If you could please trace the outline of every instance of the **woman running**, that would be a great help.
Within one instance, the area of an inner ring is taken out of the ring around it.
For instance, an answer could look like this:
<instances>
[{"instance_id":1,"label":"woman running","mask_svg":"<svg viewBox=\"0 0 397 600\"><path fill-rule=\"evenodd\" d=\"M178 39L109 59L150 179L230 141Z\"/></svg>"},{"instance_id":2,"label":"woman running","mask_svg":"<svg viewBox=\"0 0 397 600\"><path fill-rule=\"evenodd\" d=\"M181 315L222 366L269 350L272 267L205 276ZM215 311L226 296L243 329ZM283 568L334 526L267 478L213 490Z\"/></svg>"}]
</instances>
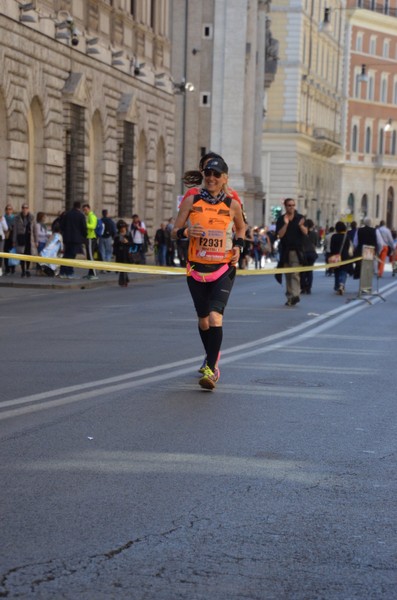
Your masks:
<instances>
[{"instance_id":1,"label":"woman running","mask_svg":"<svg viewBox=\"0 0 397 600\"><path fill-rule=\"evenodd\" d=\"M189 240L187 274L187 282L198 317L199 332L207 357L199 383L202 388L211 390L215 388L220 375L217 361L222 342L223 332L223 316L233 285L240 253L244 243L245 225L240 204L232 197L228 188L228 167L222 158L214 158L207 162L204 169L204 186L198 190L197 194L186 197L181 205L172 234L177 240L187 236ZM233 227L235 231L235 239L233 239Z\"/></svg>"}]
</instances>

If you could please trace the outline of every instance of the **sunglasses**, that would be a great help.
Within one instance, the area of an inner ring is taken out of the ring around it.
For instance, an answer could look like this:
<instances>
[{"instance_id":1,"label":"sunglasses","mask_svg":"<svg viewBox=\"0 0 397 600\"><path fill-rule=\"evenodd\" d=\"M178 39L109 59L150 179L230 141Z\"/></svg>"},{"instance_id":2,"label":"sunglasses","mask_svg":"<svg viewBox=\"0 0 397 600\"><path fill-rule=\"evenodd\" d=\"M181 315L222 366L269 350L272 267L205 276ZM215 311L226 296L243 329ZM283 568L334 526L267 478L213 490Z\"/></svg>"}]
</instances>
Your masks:
<instances>
[{"instance_id":1,"label":"sunglasses","mask_svg":"<svg viewBox=\"0 0 397 600\"><path fill-rule=\"evenodd\" d=\"M218 179L221 178L222 175L223 174L216 171L209 169L204 169L204 173L205 177L210 177L212 176Z\"/></svg>"},{"instance_id":2,"label":"sunglasses","mask_svg":"<svg viewBox=\"0 0 397 600\"><path fill-rule=\"evenodd\" d=\"M286 206L287 208L291 207L295 207L295 204L287 204Z\"/></svg>"}]
</instances>

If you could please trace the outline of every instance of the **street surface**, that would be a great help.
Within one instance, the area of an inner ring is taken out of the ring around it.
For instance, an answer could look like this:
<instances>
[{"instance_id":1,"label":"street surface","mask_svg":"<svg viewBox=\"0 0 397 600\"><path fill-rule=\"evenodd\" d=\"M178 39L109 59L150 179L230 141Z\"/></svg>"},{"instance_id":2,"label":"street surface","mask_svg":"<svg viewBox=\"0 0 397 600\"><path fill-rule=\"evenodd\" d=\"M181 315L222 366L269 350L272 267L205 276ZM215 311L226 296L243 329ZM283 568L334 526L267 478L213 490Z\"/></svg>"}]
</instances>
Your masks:
<instances>
[{"instance_id":1,"label":"street surface","mask_svg":"<svg viewBox=\"0 0 397 600\"><path fill-rule=\"evenodd\" d=\"M202 354L195 315L184 277L138 280L125 289L116 285L89 289L0 289L0 320L2 347L0 402L1 486L0 598L72 600L395 600L397 596L397 473L396 465L397 405L396 400L397 282L388 271L380 283L382 299L354 300L359 284L349 278L346 297L335 296L332 279L316 271L312 296L302 296L299 306L286 308L284 290L270 275L238 277L225 316L220 382L214 393L201 390L197 383Z\"/></svg>"}]
</instances>

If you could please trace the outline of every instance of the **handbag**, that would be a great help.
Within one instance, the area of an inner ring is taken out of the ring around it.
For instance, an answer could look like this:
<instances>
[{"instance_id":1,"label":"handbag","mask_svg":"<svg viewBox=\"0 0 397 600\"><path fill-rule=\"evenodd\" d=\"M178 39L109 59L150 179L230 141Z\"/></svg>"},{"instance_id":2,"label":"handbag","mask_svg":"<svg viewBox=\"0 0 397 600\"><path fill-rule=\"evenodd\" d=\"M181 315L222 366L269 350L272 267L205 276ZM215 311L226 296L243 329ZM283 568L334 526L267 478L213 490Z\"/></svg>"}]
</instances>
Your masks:
<instances>
[{"instance_id":1,"label":"handbag","mask_svg":"<svg viewBox=\"0 0 397 600\"><path fill-rule=\"evenodd\" d=\"M20 259L8 258L8 265L12 267L15 267L19 265L20 263ZM15 248L11 248L13 249L10 249L10 254L16 254L17 252Z\"/></svg>"},{"instance_id":2,"label":"handbag","mask_svg":"<svg viewBox=\"0 0 397 600\"><path fill-rule=\"evenodd\" d=\"M328 258L328 263L336 263L341 262L341 255L339 254L333 254L335 255L330 255Z\"/></svg>"},{"instance_id":3,"label":"handbag","mask_svg":"<svg viewBox=\"0 0 397 600\"><path fill-rule=\"evenodd\" d=\"M331 255L328 257L328 261L326 262L333 264L333 263L337 263L342 261L342 255L341 257L342 250L344 246L345 241L347 234L347 232L345 232L341 245L339 253ZM350 247L349 250L350 252Z\"/></svg>"}]
</instances>

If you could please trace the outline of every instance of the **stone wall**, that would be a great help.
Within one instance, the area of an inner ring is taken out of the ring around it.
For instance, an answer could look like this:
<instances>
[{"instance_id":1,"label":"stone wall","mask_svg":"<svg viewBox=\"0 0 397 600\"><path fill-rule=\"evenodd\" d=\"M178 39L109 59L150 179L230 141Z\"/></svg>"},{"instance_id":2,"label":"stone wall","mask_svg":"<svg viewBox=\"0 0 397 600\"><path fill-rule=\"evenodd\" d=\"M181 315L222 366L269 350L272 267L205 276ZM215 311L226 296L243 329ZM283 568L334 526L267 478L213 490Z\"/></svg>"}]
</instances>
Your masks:
<instances>
[{"instance_id":1,"label":"stone wall","mask_svg":"<svg viewBox=\"0 0 397 600\"><path fill-rule=\"evenodd\" d=\"M104 208L108 208L112 217L131 217L132 214L118 215L119 166L123 124L129 122L134 124L133 186L131 202L132 210L139 209L149 228L157 228L160 222L174 214L173 190L174 182L174 94L157 88L153 84L86 54L33 27L28 26L9 16L0 13L0 58L2 66L0 76L0 208L10 201L17 211L23 202L28 201L32 212L45 211L50 219L65 208L66 165L70 133L70 110L73 105L83 107L84 129L81 134L84 146L82 165L84 181L81 201L90 201L97 215ZM145 154L138 157L138 142L143 136L146 140Z\"/></svg>"}]
</instances>

